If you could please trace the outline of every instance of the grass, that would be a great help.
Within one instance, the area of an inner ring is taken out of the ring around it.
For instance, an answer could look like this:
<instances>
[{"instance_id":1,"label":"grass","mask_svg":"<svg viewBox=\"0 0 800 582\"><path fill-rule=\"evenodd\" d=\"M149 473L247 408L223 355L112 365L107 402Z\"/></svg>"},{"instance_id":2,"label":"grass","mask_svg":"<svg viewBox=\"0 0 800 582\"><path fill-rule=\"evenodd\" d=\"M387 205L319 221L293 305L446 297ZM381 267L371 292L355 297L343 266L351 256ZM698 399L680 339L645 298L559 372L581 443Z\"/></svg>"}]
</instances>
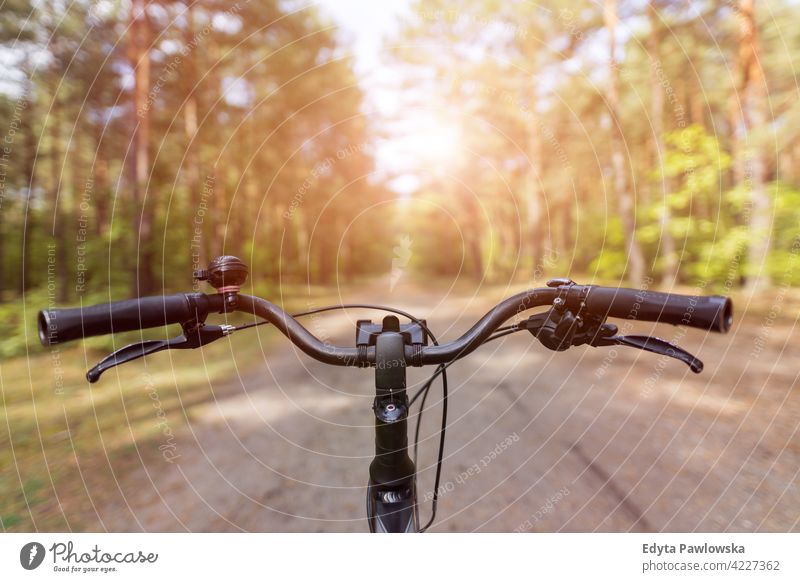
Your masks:
<instances>
[{"instance_id":1,"label":"grass","mask_svg":"<svg viewBox=\"0 0 800 582\"><path fill-rule=\"evenodd\" d=\"M201 349L162 352L107 371L98 383L91 385L85 379L85 371L108 353L109 339L98 339L47 348L30 348L27 356L4 358L0 363L0 526L3 531L48 531L81 530L84 526L75 516L85 514L114 474L110 474L112 461L124 455L142 455L158 450L147 443L164 442L165 426L173 433L183 425L195 406L208 401L235 383L237 371L245 373L257 365L282 336L269 325L224 338ZM314 301L320 303L336 301L324 290L314 290ZM146 338L163 337L164 331L175 336L178 328L166 330L149 330L143 334ZM137 335L115 338L116 349L136 339ZM309 298L305 287L297 297ZM306 303L298 302L298 308L305 308Z\"/></svg>"}]
</instances>

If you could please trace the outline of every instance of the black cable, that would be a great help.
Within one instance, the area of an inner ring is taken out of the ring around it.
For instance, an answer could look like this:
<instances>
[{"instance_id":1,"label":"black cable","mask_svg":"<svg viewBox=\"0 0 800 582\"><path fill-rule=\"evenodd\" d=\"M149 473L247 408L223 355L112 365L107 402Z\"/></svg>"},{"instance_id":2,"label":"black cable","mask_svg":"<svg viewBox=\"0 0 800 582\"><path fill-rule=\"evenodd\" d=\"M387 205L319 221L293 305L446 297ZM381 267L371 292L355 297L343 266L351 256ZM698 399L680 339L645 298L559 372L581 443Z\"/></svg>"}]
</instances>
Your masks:
<instances>
[{"instance_id":1,"label":"black cable","mask_svg":"<svg viewBox=\"0 0 800 582\"><path fill-rule=\"evenodd\" d=\"M439 365L436 370L409 402L409 409L419 396L423 395L416 423L415 432L413 454L414 465L417 466L418 452L418 442L421 425L422 416L424 412L425 404L430 388L437 377L441 374L442 378L443 400L442 425L440 431L440 439L432 502L431 516L427 524L418 531L424 533L432 524L435 518L438 504L438 497L446 429L446 425L448 394L446 371L448 367L458 360L453 360L445 364ZM524 330L515 325L501 327L491 336L484 341L482 345L494 340ZM419 523L417 504L415 511Z\"/></svg>"},{"instance_id":2,"label":"black cable","mask_svg":"<svg viewBox=\"0 0 800 582\"><path fill-rule=\"evenodd\" d=\"M421 394L425 393L429 390L436 378L446 370L450 366L457 360L453 360L445 364L440 364L435 371L426 382L414 395L409 402L409 409L414 404ZM424 406L424 397L422 403ZM423 406L421 404L421 412Z\"/></svg>"},{"instance_id":3,"label":"black cable","mask_svg":"<svg viewBox=\"0 0 800 582\"><path fill-rule=\"evenodd\" d=\"M421 423L421 418L424 411L425 402L429 391L436 378L441 374L445 373L446 369L458 360L455 360L438 366L436 370L429 378L426 382L414 395L409 402L409 410L421 394L423 397L420 406L420 411L418 415L415 429L414 452L414 462L416 466L417 458L418 441ZM486 339L482 345L494 340L523 330L509 325L502 333L496 334Z\"/></svg>"},{"instance_id":4,"label":"black cable","mask_svg":"<svg viewBox=\"0 0 800 582\"><path fill-rule=\"evenodd\" d=\"M453 360L445 364L439 365L436 370L421 389L415 394L409 402L409 409L419 396L423 394L415 430L414 449L413 454L415 467L418 459L418 442L425 402L429 391L437 376L442 375L442 416L439 446L437 458L430 520L417 531L424 533L434 522L438 505L438 493L443 462L444 445L446 436L448 395L448 390L446 369L457 360ZM439 345L438 341L435 336L423 321L404 311L389 307L369 304L342 304L344 305L329 306L292 314L291 317L301 317L324 312L346 309L373 309L396 314L404 317L418 324L430 337L433 345ZM516 324L497 328L491 336L482 343L487 343L491 341L523 330ZM271 323L267 320L235 327L233 332ZM419 520L418 502L414 509L418 524Z\"/></svg>"},{"instance_id":5,"label":"black cable","mask_svg":"<svg viewBox=\"0 0 800 582\"><path fill-rule=\"evenodd\" d=\"M422 417L425 408L425 404L430 387L438 375L444 371L453 361L447 364L438 366L436 371L426 382L425 386L417 392L415 396L409 403L409 411L415 399L422 393L423 397L420 406L420 410L417 417L415 431L413 451L413 463L416 468L418 461L418 444ZM419 514L418 510L419 504L415 504L415 512L418 524L419 522ZM438 483L435 483L435 491L438 491ZM435 508L432 513L435 515Z\"/></svg>"},{"instance_id":6,"label":"black cable","mask_svg":"<svg viewBox=\"0 0 800 582\"><path fill-rule=\"evenodd\" d=\"M289 315L295 318L330 311L348 309L371 309L384 311L405 317L417 324L430 336L434 345L439 345L437 339L425 323L418 318L408 313L401 310L385 306L366 304L342 304L340 305L328 306ZM270 324L271 322L265 320L247 324L235 327L232 331L238 331L258 326Z\"/></svg>"},{"instance_id":7,"label":"black cable","mask_svg":"<svg viewBox=\"0 0 800 582\"><path fill-rule=\"evenodd\" d=\"M493 333L501 332L505 331L512 330L516 331L520 329L518 324L513 324L511 325L505 326L495 329ZM485 340L489 342L489 339Z\"/></svg>"},{"instance_id":8,"label":"black cable","mask_svg":"<svg viewBox=\"0 0 800 582\"><path fill-rule=\"evenodd\" d=\"M434 493L431 516L427 524L418 531L421 533L428 529L435 519L438 500L438 490L440 481L447 420L447 401L448 397L446 369L452 362L445 365L440 365L436 372L428 382L428 389L438 375L442 374L443 403L442 421L434 487ZM374 309L396 314L407 318L420 326L431 339L432 343L438 346L438 340L425 323L421 320L404 311L389 307L367 304L342 304L344 305L329 306L292 314L291 317L297 318L323 312L353 308L364 309ZM416 428L414 451L414 463L416 467L418 438L420 427L420 422L422 414L421 409ZM271 323L265 320L264 321L247 324L235 327L233 331L237 331ZM418 502L414 509L417 519L419 524Z\"/></svg>"},{"instance_id":9,"label":"black cable","mask_svg":"<svg viewBox=\"0 0 800 582\"><path fill-rule=\"evenodd\" d=\"M527 331L523 328L511 327L503 331L502 329L500 333L495 333L484 341L481 345L484 345L489 342L521 331Z\"/></svg>"},{"instance_id":10,"label":"black cable","mask_svg":"<svg viewBox=\"0 0 800 582\"><path fill-rule=\"evenodd\" d=\"M442 413L442 421L440 431L440 439L437 460L437 464L432 502L431 517L425 526L419 529L419 533L424 533L433 523L435 519L438 502L438 495L442 464L447 422L447 415L448 393L446 373L445 366L442 370L442 389L443 393L442 404L443 408ZM422 410L419 411L421 416ZM416 442L415 444L415 452L416 450Z\"/></svg>"},{"instance_id":11,"label":"black cable","mask_svg":"<svg viewBox=\"0 0 800 582\"><path fill-rule=\"evenodd\" d=\"M434 373L418 391L414 395L409 402L409 408L413 405L423 392L430 389L433 382L437 376L445 371L449 366L458 360L453 360L445 364L439 365ZM515 328L515 326L510 326L500 333L496 333L485 340L481 345L484 345L489 342L523 330L523 328Z\"/></svg>"}]
</instances>

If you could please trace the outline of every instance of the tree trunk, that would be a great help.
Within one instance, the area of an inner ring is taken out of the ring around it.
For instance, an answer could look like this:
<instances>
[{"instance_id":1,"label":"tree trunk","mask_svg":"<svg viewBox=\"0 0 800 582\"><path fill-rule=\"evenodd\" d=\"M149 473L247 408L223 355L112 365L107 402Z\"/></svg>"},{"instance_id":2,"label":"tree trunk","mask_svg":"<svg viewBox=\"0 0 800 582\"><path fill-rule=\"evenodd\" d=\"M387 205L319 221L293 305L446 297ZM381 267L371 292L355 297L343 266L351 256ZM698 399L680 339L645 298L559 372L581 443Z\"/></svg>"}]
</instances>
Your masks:
<instances>
[{"instance_id":1,"label":"tree trunk","mask_svg":"<svg viewBox=\"0 0 800 582\"><path fill-rule=\"evenodd\" d=\"M617 0L605 0L604 17L609 39L609 83L606 97L611 119L611 153L614 176L614 188L626 241L628 263L625 268L629 282L634 285L641 285L644 277L644 259L635 234L635 195L628 189L627 171L623 146L624 140L619 115L619 70L616 58L616 29L618 21Z\"/></svg>"},{"instance_id":2,"label":"tree trunk","mask_svg":"<svg viewBox=\"0 0 800 582\"><path fill-rule=\"evenodd\" d=\"M5 212L2 207L2 203L0 203L0 302L4 302L4 298L7 279L5 273L5 237L6 235L4 225L4 220ZM25 242L23 239L23 246Z\"/></svg>"},{"instance_id":3,"label":"tree trunk","mask_svg":"<svg viewBox=\"0 0 800 582\"><path fill-rule=\"evenodd\" d=\"M60 146L61 142L60 127L60 110L54 102L51 108L51 148L50 153L51 191L53 214L53 238L55 245L55 272L57 279L57 291L56 300L60 303L66 303L68 299L68 282L67 249L63 214L60 209L64 203L61 193L61 179L59 170L65 161L61 156Z\"/></svg>"},{"instance_id":4,"label":"tree trunk","mask_svg":"<svg viewBox=\"0 0 800 582\"><path fill-rule=\"evenodd\" d=\"M132 196L133 218L133 232L137 243L134 248L136 263L131 284L131 295L138 296L150 294L154 287L152 271L153 254L152 243L152 214L153 200L148 206L145 192L150 168L149 152L150 120L148 97L150 89L150 24L146 9L148 0L132 0L130 10L130 25L129 56L134 72L133 104L134 126L133 132L134 152L132 162L134 166Z\"/></svg>"},{"instance_id":5,"label":"tree trunk","mask_svg":"<svg viewBox=\"0 0 800 582\"><path fill-rule=\"evenodd\" d=\"M232 200L233 194L228 194L228 173L231 168L223 168L215 179L215 185L210 207L214 209L210 213L214 215L214 235L212 239L213 246L211 248L209 257L213 257L234 252L228 250L230 243L228 235L228 229L232 215L229 211L228 200Z\"/></svg>"},{"instance_id":6,"label":"tree trunk","mask_svg":"<svg viewBox=\"0 0 800 582\"><path fill-rule=\"evenodd\" d=\"M542 195L540 188L540 182L542 170L542 157L541 124L536 109L535 82L530 90L530 112L531 126L529 130L528 154L529 160L528 183L525 189L526 197L525 203L526 219L525 237L529 244L522 244L522 252L529 252L531 257L523 257L523 264L527 264L529 258L532 262L531 275L536 274L541 267L544 255L543 248L542 216L543 212Z\"/></svg>"},{"instance_id":7,"label":"tree trunk","mask_svg":"<svg viewBox=\"0 0 800 582\"><path fill-rule=\"evenodd\" d=\"M343 280L347 281L351 281L353 277L351 259L351 242L352 236L346 236L343 234L347 232L347 222L343 216L339 216L336 221L336 230L340 237L344 237L338 255L335 255L335 262L336 266L335 273L341 273Z\"/></svg>"},{"instance_id":8,"label":"tree trunk","mask_svg":"<svg viewBox=\"0 0 800 582\"><path fill-rule=\"evenodd\" d=\"M237 211L239 215L238 242L239 252L243 255L254 246L249 242L255 240L254 226L256 224L254 217L262 210L257 203L258 199L258 186L253 176L254 172L252 166L244 173L244 185L242 189L242 196L239 201ZM279 224L278 220L285 221L282 216L274 219L269 215L269 219L264 222L263 226L259 225L260 229L265 229L269 231L273 230L273 224ZM271 233L267 232L264 240L270 241Z\"/></svg>"},{"instance_id":9,"label":"tree trunk","mask_svg":"<svg viewBox=\"0 0 800 582\"><path fill-rule=\"evenodd\" d=\"M304 274L314 275L308 243L309 241L308 230L306 225L307 217L305 210L298 207L295 212L298 220L293 224L287 225L291 232L294 225L294 231L296 259L290 263L288 261L283 264L287 265L286 272L292 280L303 281ZM304 270L300 265L308 265Z\"/></svg>"},{"instance_id":10,"label":"tree trunk","mask_svg":"<svg viewBox=\"0 0 800 582\"><path fill-rule=\"evenodd\" d=\"M189 194L191 209L187 216L189 237L191 241L195 233L197 213L200 202L200 184L201 176L199 156L199 146L197 142L198 122L197 76L196 72L195 61L198 56L195 52L182 62L185 69L185 84L187 95L184 107L184 127L186 143L186 184ZM185 29L184 42L187 47L191 45L195 34L194 27L194 12L192 4L187 4L186 17L187 24ZM201 264L206 264L209 258L200 256Z\"/></svg>"},{"instance_id":11,"label":"tree trunk","mask_svg":"<svg viewBox=\"0 0 800 582\"><path fill-rule=\"evenodd\" d=\"M333 240L328 231L330 227L325 226L317 231L318 237L315 250L317 270L314 282L324 285L328 285L331 281L333 277L334 265L333 265L335 245L332 250L329 246L331 240Z\"/></svg>"},{"instance_id":12,"label":"tree trunk","mask_svg":"<svg viewBox=\"0 0 800 582\"><path fill-rule=\"evenodd\" d=\"M27 101L27 111L22 170L25 188L24 237L22 244L21 284L19 288L23 294L30 289L34 283L31 279L31 274L34 270L31 262L31 258L35 235L38 235L37 213L34 209L34 176L38 143L33 121L37 116L36 106L33 96L34 83L30 80L32 67L28 58L25 62L25 72L29 79L24 97Z\"/></svg>"},{"instance_id":13,"label":"tree trunk","mask_svg":"<svg viewBox=\"0 0 800 582\"><path fill-rule=\"evenodd\" d=\"M650 24L650 33L647 45L650 63L651 99L651 109L650 114L653 133L653 160L659 176L656 195L652 197L653 201L662 200L659 218L663 263L662 285L668 289L673 287L677 281L679 266L675 250L675 242L670 230L671 212L667 195L667 185L662 171L664 146L663 135L663 128L664 92L659 74L661 69L660 46L661 38L657 4L655 0L651 0L648 9L648 13Z\"/></svg>"},{"instance_id":14,"label":"tree trunk","mask_svg":"<svg viewBox=\"0 0 800 582\"><path fill-rule=\"evenodd\" d=\"M481 236L479 232L471 232L467 238L467 243L469 248L469 252L472 256L473 275L474 281L479 281L483 280L485 275L481 244Z\"/></svg>"},{"instance_id":15,"label":"tree trunk","mask_svg":"<svg viewBox=\"0 0 800 582\"><path fill-rule=\"evenodd\" d=\"M94 192L95 220L95 233L98 237L102 237L108 232L109 226L108 222L109 218L108 205L110 194L108 170L108 161L106 156L105 147L102 141L102 129L99 125L95 137L95 158L92 170L93 174Z\"/></svg>"},{"instance_id":16,"label":"tree trunk","mask_svg":"<svg viewBox=\"0 0 800 582\"><path fill-rule=\"evenodd\" d=\"M500 276L506 278L510 273L519 271L519 249L517 245L516 234L516 228L513 227L517 219L514 212L514 206L512 202L503 200L499 205L499 208L496 214L496 224L501 226L497 229L498 233L499 242L497 250L497 261L500 271Z\"/></svg>"},{"instance_id":17,"label":"tree trunk","mask_svg":"<svg viewBox=\"0 0 800 582\"><path fill-rule=\"evenodd\" d=\"M209 261L215 257L221 255L217 248L216 243L217 228L216 225L219 218L216 214L215 207L218 198L221 194L221 189L218 184L219 178L216 167L212 165L208 168L208 172L204 179L201 189L201 196L202 200L201 204L205 204L205 215L203 216L202 233L202 248L204 253L205 261Z\"/></svg>"},{"instance_id":18,"label":"tree trunk","mask_svg":"<svg viewBox=\"0 0 800 582\"><path fill-rule=\"evenodd\" d=\"M265 210L260 205L259 189L260 185L257 179L257 160L253 160L248 153L247 159L250 167L243 173L243 198L239 201L237 210L240 216L240 251L242 255L246 254L246 249L254 249L256 240L255 227L259 224L257 215ZM278 230L277 225L287 222L280 213L273 216L268 213L262 228L267 230L263 239L271 244L273 237L272 230ZM256 151L257 147L255 132L255 123L244 123L246 139L246 152ZM262 230L260 224L258 230Z\"/></svg>"},{"instance_id":19,"label":"tree trunk","mask_svg":"<svg viewBox=\"0 0 800 582\"><path fill-rule=\"evenodd\" d=\"M752 137L752 132L765 127L768 109L766 83L759 59L759 42L755 16L755 0L740 0L737 12L739 23L739 73L741 77L739 91L738 143L736 148L738 156L740 183L750 191L751 213L749 224L750 235L748 257L747 286L753 292L769 286L770 280L766 267L770 246L771 224L771 203L766 187L767 164L762 146Z\"/></svg>"}]
</instances>

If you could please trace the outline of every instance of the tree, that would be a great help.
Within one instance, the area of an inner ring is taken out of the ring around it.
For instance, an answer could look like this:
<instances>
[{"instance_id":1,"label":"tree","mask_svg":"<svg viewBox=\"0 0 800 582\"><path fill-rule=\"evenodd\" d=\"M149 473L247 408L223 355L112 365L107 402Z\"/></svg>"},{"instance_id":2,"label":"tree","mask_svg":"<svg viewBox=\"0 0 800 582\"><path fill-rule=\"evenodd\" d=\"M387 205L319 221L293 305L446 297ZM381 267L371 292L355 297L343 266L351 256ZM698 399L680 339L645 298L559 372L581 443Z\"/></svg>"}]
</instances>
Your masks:
<instances>
[{"instance_id":1,"label":"tree","mask_svg":"<svg viewBox=\"0 0 800 582\"><path fill-rule=\"evenodd\" d=\"M130 293L135 296L148 295L154 291L152 238L153 230L153 203L152 196L147 196L148 179L151 171L150 162L150 116L148 98L150 91L150 52L152 43L150 17L148 13L149 0L131 0L129 12L129 31L128 44L130 65L134 72L133 98L131 111L132 117L132 134L133 148L131 178L131 204L133 219L131 225L136 241L134 249L135 267L132 271Z\"/></svg>"},{"instance_id":2,"label":"tree","mask_svg":"<svg viewBox=\"0 0 800 582\"><path fill-rule=\"evenodd\" d=\"M628 172L624 149L625 140L621 125L619 95L619 66L616 55L617 49L616 35L618 22L618 9L616 0L605 0L604 9L604 17L609 41L609 61L606 100L611 122L611 158L614 178L613 185L625 238L628 264L627 275L630 282L635 285L640 285L644 279L645 264L641 249L636 238L635 193L629 188L627 176Z\"/></svg>"},{"instance_id":3,"label":"tree","mask_svg":"<svg viewBox=\"0 0 800 582\"><path fill-rule=\"evenodd\" d=\"M739 46L738 55L739 85L737 89L738 105L736 109L738 126L737 163L739 167L740 185L749 191L751 206L749 224L750 228L747 282L751 291L757 291L769 285L770 280L767 264L771 234L771 201L767 191L768 167L763 142L757 134L766 130L769 110L766 81L761 63L758 32L755 9L755 0L740 0L736 11L739 27Z\"/></svg>"},{"instance_id":4,"label":"tree","mask_svg":"<svg viewBox=\"0 0 800 582\"><path fill-rule=\"evenodd\" d=\"M402 90L407 99L398 115L401 126L406 112L423 113L459 127L458 150L466 160L457 171L468 188L460 188L427 171L425 160L410 172L423 177L417 196L424 199L426 192L453 191L443 197L446 208L464 228L464 246L469 264L495 278L520 270L530 278L543 276L543 264L564 251L569 239L575 212L574 195L576 177L560 136L567 132L557 125L548 108L553 98L548 85L561 75L562 63L571 59L598 24L597 19L582 0L571 0L552 10L536 4L502 3L490 0L472 3L460 10L441 0L416 3L398 38L398 47L394 52L403 81ZM410 118L406 123L425 133L424 121Z\"/></svg>"},{"instance_id":5,"label":"tree","mask_svg":"<svg viewBox=\"0 0 800 582\"><path fill-rule=\"evenodd\" d=\"M650 63L650 91L651 103L650 120L652 127L652 145L655 167L661 167L664 148L664 125L663 121L664 109L664 89L661 85L660 71L663 71L660 48L662 40L661 35L662 26L660 20L657 0L650 0L648 7L648 15L650 30L647 42L647 50ZM667 288L673 287L677 281L679 267L676 252L674 239L670 231L670 207L667 195L666 181L662 178L658 182L659 187L655 193L662 201L660 209L660 239L662 247L663 267L662 284ZM665 175L659 171L660 177Z\"/></svg>"}]
</instances>

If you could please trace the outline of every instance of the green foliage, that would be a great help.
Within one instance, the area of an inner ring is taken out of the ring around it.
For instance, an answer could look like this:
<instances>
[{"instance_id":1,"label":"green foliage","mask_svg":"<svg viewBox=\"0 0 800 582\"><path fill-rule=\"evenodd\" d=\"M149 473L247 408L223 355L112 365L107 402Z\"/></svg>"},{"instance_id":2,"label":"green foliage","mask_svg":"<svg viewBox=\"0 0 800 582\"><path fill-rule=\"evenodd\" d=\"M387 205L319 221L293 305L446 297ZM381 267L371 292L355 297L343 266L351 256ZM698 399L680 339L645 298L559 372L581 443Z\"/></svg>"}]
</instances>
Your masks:
<instances>
[{"instance_id":1,"label":"green foliage","mask_svg":"<svg viewBox=\"0 0 800 582\"><path fill-rule=\"evenodd\" d=\"M126 285L119 299L138 292L133 284L137 263L145 263L154 276L145 293L187 288L195 260L203 263L223 252L263 261L252 275L265 280L289 280L332 281L338 258L337 243L354 217L381 196L381 189L360 178L371 173L371 139L361 113L363 97L349 59L340 57L335 32L313 6L295 11L274 0L230 3L216 1L140 3L36 3L13 1L0 20L0 50L16 58L17 76L0 88L0 139L8 134L5 121L13 119L15 105L21 110L5 176L0 221L0 299L9 300L27 290L54 283L58 304L77 299L81 281L89 294ZM370 270L384 251L348 237L344 257L340 266L350 277ZM134 24L144 36L151 77L142 101L132 88ZM138 155L133 130L148 121L146 182L135 200L132 164ZM55 245L57 270L48 274L48 245ZM135 4L146 4L147 19L136 19ZM314 171L327 160L333 160L331 171L322 175ZM16 354L22 346L21 339L3 349ZM325 244L309 244L312 235ZM369 234L380 231L375 221ZM293 220L283 216L291 207Z\"/></svg>"},{"instance_id":2,"label":"green foliage","mask_svg":"<svg viewBox=\"0 0 800 582\"><path fill-rule=\"evenodd\" d=\"M130 296L137 262L149 264L155 277L149 293L186 289L192 268L222 252L244 255L259 286L300 280L323 284L389 270L396 236L410 234L418 250L410 264L424 272L500 280L514 272L527 277L543 255L554 255L548 270L595 271L604 277L619 277L627 263L624 232L612 175L606 60L602 11L586 0L567 0L551 11L534 5L483 0L455 7L443 0L413 3L388 51L398 117L413 134L429 121L458 131L452 160L392 160L392 168L374 168L375 143L395 133L394 118L369 113L351 60L328 19L312 6L297 11L276 0L231 3L208 0L147 3L147 55L151 70L145 103L138 103L132 87L133 3L47 3L13 0L0 15L0 48L8 54L13 72L0 88L0 132L16 126L0 209L0 293L9 337L0 353L19 353L28 344L14 310L18 296L54 282L57 304L99 295ZM735 19L730 9L707 7L701 19L661 2L655 26L633 7L622 15L636 25L619 57L621 121L636 210L636 234L653 275L662 271L664 238L674 237L683 279L722 277L753 242L746 217L752 196L732 168L741 129L731 124L732 68L738 50ZM764 152L765 167L774 203L769 270L778 281L790 269L797 222L795 197L800 183L796 85L787 73L796 55L780 39L797 37L796 12L783 0L773 7L778 20L764 21L762 41L773 115L768 127L754 128L751 147ZM416 175L415 215L394 220L389 183L396 173ZM146 118L149 126L147 184L137 201L133 195L134 128ZM662 135L656 135L650 105L657 89L663 98ZM58 268L48 273L49 245L54 245ZM741 261L735 277L746 275L746 261ZM663 144L663 158L654 155L655 142Z\"/></svg>"},{"instance_id":3,"label":"green foliage","mask_svg":"<svg viewBox=\"0 0 800 582\"><path fill-rule=\"evenodd\" d=\"M601 9L579 0L563 2L551 12L515 3L476 2L456 7L439 0L414 3L392 51L403 79L412 122L420 109L443 117L455 116L461 130L466 161L452 173L458 180L442 179L423 165L417 171L429 188L447 193L442 203L466 232L478 232L485 273L509 274L531 257L530 238L540 251L549 244L572 272L590 270L604 277L619 277L627 261L623 225L615 216L621 210L612 179L607 53L597 50L606 40ZM636 198L636 239L643 248L651 276L666 275L666 240L672 239L682 281L719 276L724 284L732 261L755 241L742 214L754 193L735 184L742 179L734 170L736 143L744 133L731 108L750 107L738 93L740 38L736 13L726 6L704 5L699 15L660 1L652 19L645 5L623 9L633 37L618 51L620 82L619 101L630 183ZM786 183L800 184L796 84L789 72L798 53L780 39L797 37L797 12L784 0L771 8L779 19L767 18L759 8L763 60L771 94L769 127L749 128L746 142L761 153L768 183L780 164ZM463 242L453 245L448 233L423 231L439 240L438 251L419 258L421 267L440 273L444 264L460 262L463 249L472 260L478 253ZM768 265L772 274L788 261L787 241L798 228L776 210ZM511 229L523 224L522 242L514 236L498 236L493 220ZM538 219L529 227L530 191L538 198ZM743 259L732 271L737 287L749 268ZM662 112L651 110L657 92L661 98ZM467 184L474 203L466 202L462 185ZM498 193L512 192L511 204Z\"/></svg>"},{"instance_id":4,"label":"green foliage","mask_svg":"<svg viewBox=\"0 0 800 582\"><path fill-rule=\"evenodd\" d=\"M770 189L771 197L773 201L774 217L773 237L771 243L771 251L768 263L768 268L775 284L780 285L800 285L800 190L783 183L772 183Z\"/></svg>"},{"instance_id":5,"label":"green foliage","mask_svg":"<svg viewBox=\"0 0 800 582\"><path fill-rule=\"evenodd\" d=\"M695 282L706 282L709 289L728 290L736 288L745 275L745 267L747 260L747 249L751 236L747 226L739 225L727 229L716 237L701 243L697 259L691 263L687 269L688 273Z\"/></svg>"},{"instance_id":6,"label":"green foliage","mask_svg":"<svg viewBox=\"0 0 800 582\"><path fill-rule=\"evenodd\" d=\"M27 350L36 348L39 343L38 337L35 333L35 325L32 325L32 320L24 317L22 309L22 301L13 301L0 304L0 336L4 339L0 340L0 357L9 357L24 354ZM45 292L38 291L31 294L33 301L40 300L45 301Z\"/></svg>"},{"instance_id":7,"label":"green foliage","mask_svg":"<svg viewBox=\"0 0 800 582\"><path fill-rule=\"evenodd\" d=\"M728 156L722 152L714 138L694 128L689 139L683 140L672 133L668 142L673 149L665 157L665 175L679 180L682 187L666 196L674 213L669 225L672 232L684 245L682 262L686 274L696 281L703 281L713 287L731 290L753 271L748 262L748 250L757 235L749 225L751 218L750 193L744 185L720 193L719 174L729 162ZM786 184L774 182L767 185L773 211L771 234L771 249L766 268L774 281L791 285L800 284L800 268L797 263L797 256L800 252L800 191ZM639 231L643 240L655 240L650 231L656 227L651 225ZM715 160L724 166L715 168Z\"/></svg>"},{"instance_id":8,"label":"green foliage","mask_svg":"<svg viewBox=\"0 0 800 582\"><path fill-rule=\"evenodd\" d=\"M642 207L640 214L642 226L637 229L637 236L655 256L666 229L673 238L679 251L681 272L690 278L708 278L727 273L727 266L737 250L742 234L736 224L727 200L730 196L722 191L722 175L731 165L730 156L724 152L717 138L707 132L704 127L694 124L665 134L662 166L650 174L650 179L655 185L664 186L664 190L657 190L659 196ZM660 269L664 259L660 255L655 267Z\"/></svg>"},{"instance_id":9,"label":"green foliage","mask_svg":"<svg viewBox=\"0 0 800 582\"><path fill-rule=\"evenodd\" d=\"M730 156L722 151L717 138L709 134L703 126L694 124L685 128L665 133L664 138L666 149L660 176L664 178L677 178L681 188L670 194L670 205L677 209L685 209L695 196L710 196L719 182L721 172L731 166Z\"/></svg>"},{"instance_id":10,"label":"green foliage","mask_svg":"<svg viewBox=\"0 0 800 582\"><path fill-rule=\"evenodd\" d=\"M625 250L625 239L621 221L617 216L609 219L605 233L599 247L595 247L599 253L591 263L589 269L592 276L604 280L620 280L625 272L627 257Z\"/></svg>"}]
</instances>

